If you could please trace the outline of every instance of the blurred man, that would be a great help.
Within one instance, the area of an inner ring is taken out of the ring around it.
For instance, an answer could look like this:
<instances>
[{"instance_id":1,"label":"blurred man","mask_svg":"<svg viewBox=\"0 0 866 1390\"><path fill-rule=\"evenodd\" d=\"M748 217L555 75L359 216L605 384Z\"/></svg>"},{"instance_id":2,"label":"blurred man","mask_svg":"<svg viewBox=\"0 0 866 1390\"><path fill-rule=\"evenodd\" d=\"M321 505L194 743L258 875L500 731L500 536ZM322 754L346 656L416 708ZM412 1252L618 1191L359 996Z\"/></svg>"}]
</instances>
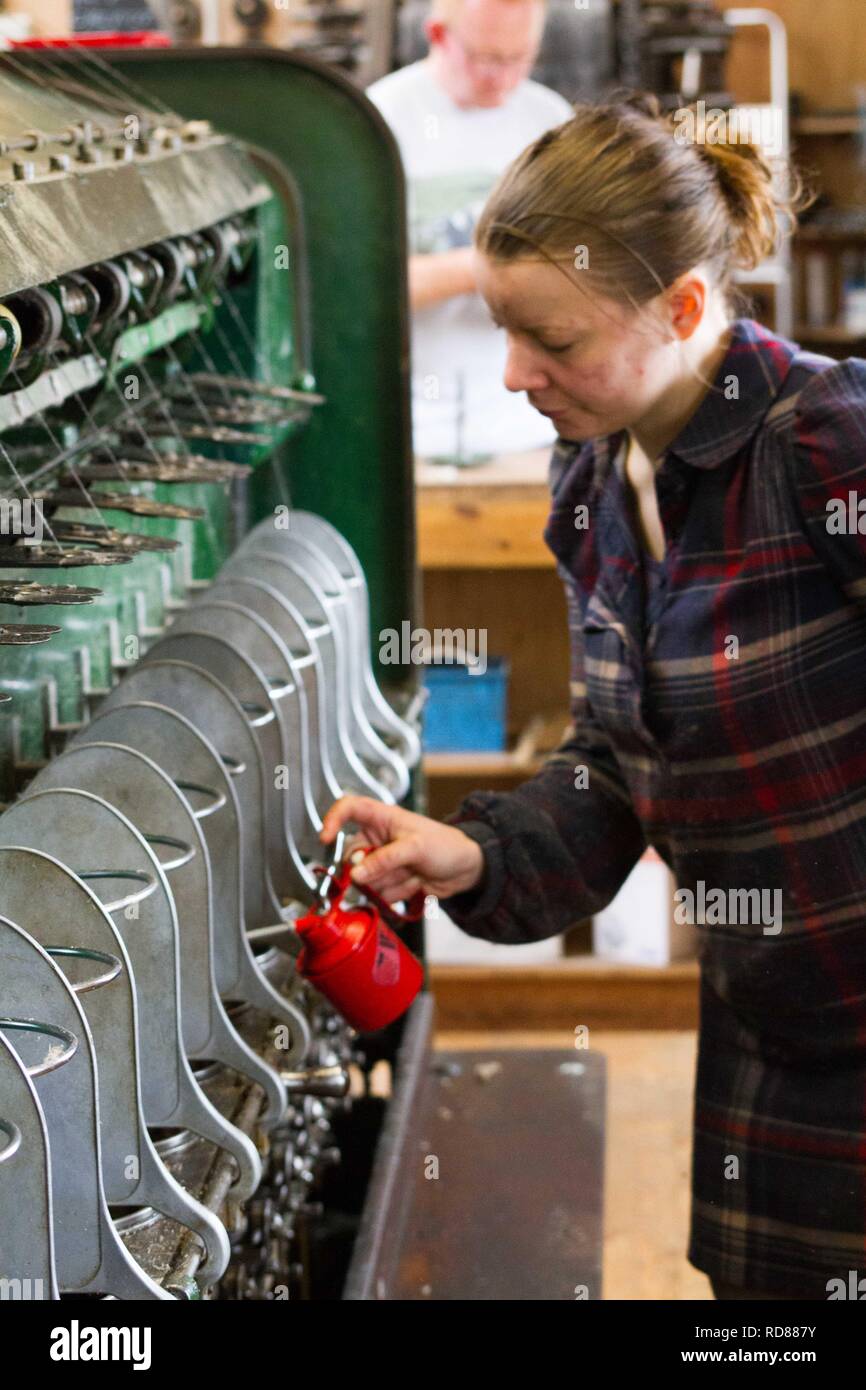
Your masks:
<instances>
[{"instance_id":1,"label":"blurred man","mask_svg":"<svg viewBox=\"0 0 866 1390\"><path fill-rule=\"evenodd\" d=\"M570 118L571 108L561 96L528 78L541 43L545 14L544 0L434 0L425 28L430 47L427 58L392 73L367 89L392 129L400 146L408 184L412 325L414 441L416 455L467 461L479 456L535 449L552 443L556 433L522 396L508 392L502 383L506 350L504 335L494 326L473 282L471 242L475 221L494 183L511 161L542 132Z\"/></svg>"}]
</instances>

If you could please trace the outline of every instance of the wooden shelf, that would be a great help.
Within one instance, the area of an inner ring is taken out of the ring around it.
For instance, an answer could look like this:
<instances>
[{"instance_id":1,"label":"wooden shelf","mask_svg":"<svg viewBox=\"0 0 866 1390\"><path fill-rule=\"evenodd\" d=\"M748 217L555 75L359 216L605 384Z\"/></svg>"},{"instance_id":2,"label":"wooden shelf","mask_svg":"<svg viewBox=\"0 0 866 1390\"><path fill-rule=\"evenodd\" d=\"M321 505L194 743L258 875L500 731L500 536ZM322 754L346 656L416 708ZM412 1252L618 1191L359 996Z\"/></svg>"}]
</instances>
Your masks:
<instances>
[{"instance_id":1,"label":"wooden shelf","mask_svg":"<svg viewBox=\"0 0 866 1390\"><path fill-rule=\"evenodd\" d=\"M795 243L806 244L846 243L857 244L866 240L866 222L861 228L855 229L836 228L831 225L826 226L820 223L806 223L799 226L794 237Z\"/></svg>"},{"instance_id":2,"label":"wooden shelf","mask_svg":"<svg viewBox=\"0 0 866 1390\"><path fill-rule=\"evenodd\" d=\"M516 757L514 752L480 752L440 753L424 754L423 769L427 778L451 778L476 777L493 779L518 775L530 776L540 764L540 759L525 761Z\"/></svg>"},{"instance_id":3,"label":"wooden shelf","mask_svg":"<svg viewBox=\"0 0 866 1390\"><path fill-rule=\"evenodd\" d=\"M797 324L794 328L793 336L796 341L809 341L815 343L840 344L857 344L866 340L866 327L862 330L853 330L842 325L834 324L821 327L811 327L805 324Z\"/></svg>"},{"instance_id":4,"label":"wooden shelf","mask_svg":"<svg viewBox=\"0 0 866 1390\"><path fill-rule=\"evenodd\" d=\"M501 457L474 468L459 468L416 460L418 557L421 569L553 569L555 561L541 537L550 511L550 495L547 478L551 449Z\"/></svg>"},{"instance_id":5,"label":"wooden shelf","mask_svg":"<svg viewBox=\"0 0 866 1390\"><path fill-rule=\"evenodd\" d=\"M855 135L866 132L866 117L855 112L805 115L793 120L791 129L794 135L811 136L844 136Z\"/></svg>"},{"instance_id":6,"label":"wooden shelf","mask_svg":"<svg viewBox=\"0 0 866 1390\"><path fill-rule=\"evenodd\" d=\"M561 734L568 722L566 713L550 718L538 716L530 720L512 749L499 751L473 751L425 753L423 760L423 771L427 777L450 778L478 777L482 778L515 777L529 777L541 765L548 750L557 746Z\"/></svg>"},{"instance_id":7,"label":"wooden shelf","mask_svg":"<svg viewBox=\"0 0 866 1390\"><path fill-rule=\"evenodd\" d=\"M578 1024L597 1029L691 1030L697 1028L699 967L696 961L677 962L665 967L643 967L618 964L587 955L536 966L497 966L431 965L430 986L436 998L437 1025L440 1030L565 1029L571 1033Z\"/></svg>"}]
</instances>

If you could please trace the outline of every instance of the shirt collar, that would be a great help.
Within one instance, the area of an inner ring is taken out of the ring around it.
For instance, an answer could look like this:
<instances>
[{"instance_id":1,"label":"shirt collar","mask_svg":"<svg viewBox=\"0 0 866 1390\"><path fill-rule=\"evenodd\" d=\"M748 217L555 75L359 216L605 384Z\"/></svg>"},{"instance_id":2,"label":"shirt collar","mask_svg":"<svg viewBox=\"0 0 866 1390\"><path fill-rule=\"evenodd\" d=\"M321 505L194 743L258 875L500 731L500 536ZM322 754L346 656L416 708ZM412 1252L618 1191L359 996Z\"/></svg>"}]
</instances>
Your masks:
<instances>
[{"instance_id":1,"label":"shirt collar","mask_svg":"<svg viewBox=\"0 0 866 1390\"><path fill-rule=\"evenodd\" d=\"M798 350L795 344L777 336L753 320L742 318L733 321L729 346L712 385L693 415L664 452L700 469L713 468L735 456L754 435L779 394ZM549 486L554 494L577 459L590 460L596 486L603 486L618 452L628 436L625 430L583 442L556 440L549 467Z\"/></svg>"},{"instance_id":2,"label":"shirt collar","mask_svg":"<svg viewBox=\"0 0 866 1390\"><path fill-rule=\"evenodd\" d=\"M743 318L733 321L730 344L713 383L695 412L665 452L701 469L716 467L741 451L755 433L780 392L798 349L794 344L771 333L755 321Z\"/></svg>"}]
</instances>

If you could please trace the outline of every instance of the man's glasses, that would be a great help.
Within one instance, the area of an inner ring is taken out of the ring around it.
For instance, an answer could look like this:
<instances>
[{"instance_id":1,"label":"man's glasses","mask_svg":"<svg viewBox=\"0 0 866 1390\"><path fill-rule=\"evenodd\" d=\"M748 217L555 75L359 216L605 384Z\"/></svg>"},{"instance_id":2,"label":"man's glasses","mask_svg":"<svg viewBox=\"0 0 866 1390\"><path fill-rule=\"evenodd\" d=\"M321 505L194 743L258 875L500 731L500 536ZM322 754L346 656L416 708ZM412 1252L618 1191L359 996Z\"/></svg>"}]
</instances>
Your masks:
<instances>
[{"instance_id":1,"label":"man's glasses","mask_svg":"<svg viewBox=\"0 0 866 1390\"><path fill-rule=\"evenodd\" d=\"M507 71L525 67L531 67L535 56L534 51L525 51L519 54L511 55L490 54L483 51L474 49L467 45L454 29L449 28L449 33L462 52L467 63L476 68L490 68Z\"/></svg>"}]
</instances>

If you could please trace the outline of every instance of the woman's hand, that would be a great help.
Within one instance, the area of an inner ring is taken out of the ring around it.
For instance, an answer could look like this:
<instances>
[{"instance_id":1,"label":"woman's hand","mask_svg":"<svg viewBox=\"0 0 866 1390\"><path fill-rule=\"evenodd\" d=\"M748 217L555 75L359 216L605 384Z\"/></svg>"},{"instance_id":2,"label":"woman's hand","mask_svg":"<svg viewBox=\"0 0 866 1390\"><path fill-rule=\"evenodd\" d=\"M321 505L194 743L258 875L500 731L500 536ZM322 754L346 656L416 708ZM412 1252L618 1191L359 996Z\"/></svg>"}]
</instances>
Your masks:
<instances>
[{"instance_id":1,"label":"woman's hand","mask_svg":"<svg viewBox=\"0 0 866 1390\"><path fill-rule=\"evenodd\" d=\"M422 815L360 795L347 795L336 801L325 816L319 839L329 844L344 824L353 821L361 833L353 838L351 848L363 842L377 846L351 873L352 880L360 886L368 886L388 903L407 899L418 890L445 898L476 886L483 874L484 858L480 845L457 828L445 825Z\"/></svg>"}]
</instances>

